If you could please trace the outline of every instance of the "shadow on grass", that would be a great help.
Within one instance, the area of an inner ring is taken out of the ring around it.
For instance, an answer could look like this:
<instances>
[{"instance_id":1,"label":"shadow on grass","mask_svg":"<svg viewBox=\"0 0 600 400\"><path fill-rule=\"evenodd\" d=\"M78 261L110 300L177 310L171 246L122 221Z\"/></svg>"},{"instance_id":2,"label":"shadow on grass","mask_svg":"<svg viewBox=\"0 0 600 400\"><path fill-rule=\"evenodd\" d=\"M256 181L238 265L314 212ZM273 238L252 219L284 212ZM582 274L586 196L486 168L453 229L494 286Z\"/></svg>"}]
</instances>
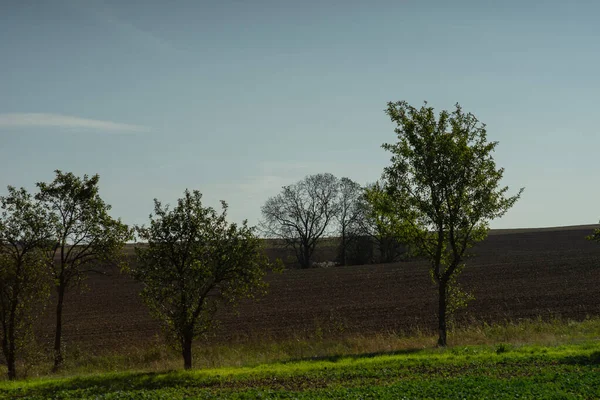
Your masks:
<instances>
[{"instance_id":1,"label":"shadow on grass","mask_svg":"<svg viewBox=\"0 0 600 400\"><path fill-rule=\"evenodd\" d=\"M568 356L563 358L559 363L574 365L600 365L600 351L596 351L588 355L584 355Z\"/></svg>"},{"instance_id":2,"label":"shadow on grass","mask_svg":"<svg viewBox=\"0 0 600 400\"><path fill-rule=\"evenodd\" d=\"M202 374L202 370L183 371L179 370L162 372L128 372L66 378L54 381L40 382L30 385L25 381L22 389L0 390L0 398L10 398L35 395L44 398L54 397L57 392L69 392L86 397L91 397L117 391L148 390L148 391L176 387L199 388L226 388L235 386L234 377L209 374ZM361 359L372 358L380 356L410 354L422 351L422 349L408 349L388 352L379 352L351 355L342 355L300 358L281 362L285 364L301 361L329 361L334 362L344 359Z\"/></svg>"},{"instance_id":3,"label":"shadow on grass","mask_svg":"<svg viewBox=\"0 0 600 400\"><path fill-rule=\"evenodd\" d=\"M59 379L57 381L41 382L30 386L25 381L22 388L15 388L8 390L0 390L0 398L15 398L35 395L44 398L51 398L58 392L62 391L77 392L86 396L97 395L115 391L148 390L154 390L178 386L207 388L227 385L227 380L218 376L198 375L197 371L178 371L158 372L120 373Z\"/></svg>"},{"instance_id":4,"label":"shadow on grass","mask_svg":"<svg viewBox=\"0 0 600 400\"><path fill-rule=\"evenodd\" d=\"M424 351L422 348L415 348L413 349L406 349L391 351L386 351L366 353L356 354L345 354L325 356L306 357L300 358L295 358L291 359L281 362L281 364L285 364L306 361L325 361L336 362L343 359L364 359L373 358L381 356L407 355Z\"/></svg>"}]
</instances>

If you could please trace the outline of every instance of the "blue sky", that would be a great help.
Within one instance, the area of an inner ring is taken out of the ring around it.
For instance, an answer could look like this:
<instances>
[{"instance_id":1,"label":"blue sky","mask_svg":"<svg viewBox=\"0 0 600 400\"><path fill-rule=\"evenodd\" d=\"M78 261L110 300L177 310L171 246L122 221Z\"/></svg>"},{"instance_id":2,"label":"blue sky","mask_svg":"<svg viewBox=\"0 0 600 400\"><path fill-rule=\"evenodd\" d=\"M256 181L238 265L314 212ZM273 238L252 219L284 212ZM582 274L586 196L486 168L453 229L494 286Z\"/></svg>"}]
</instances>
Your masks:
<instances>
[{"instance_id":1,"label":"blue sky","mask_svg":"<svg viewBox=\"0 0 600 400\"><path fill-rule=\"evenodd\" d=\"M201 190L207 203L216 207L220 198L229 202L231 219L257 224L264 200L310 173L329 172L365 183L377 180L390 157L379 145L396 140L392 125L383 111L387 101L405 100L418 107L425 100L438 109L450 109L457 102L487 124L489 139L500 141L495 156L498 165L506 169L504 182L514 191L526 186L523 197L505 217L492 223L493 228L536 227L596 223L600 217L600 187L597 176L600 133L596 115L600 93L600 2L591 1L312 1L171 1L0 0L0 189L10 185L34 188L35 182L52 180L54 169L100 175L101 194L113 207L112 214L131 224L146 223L154 198L173 203L186 188Z\"/></svg>"}]
</instances>

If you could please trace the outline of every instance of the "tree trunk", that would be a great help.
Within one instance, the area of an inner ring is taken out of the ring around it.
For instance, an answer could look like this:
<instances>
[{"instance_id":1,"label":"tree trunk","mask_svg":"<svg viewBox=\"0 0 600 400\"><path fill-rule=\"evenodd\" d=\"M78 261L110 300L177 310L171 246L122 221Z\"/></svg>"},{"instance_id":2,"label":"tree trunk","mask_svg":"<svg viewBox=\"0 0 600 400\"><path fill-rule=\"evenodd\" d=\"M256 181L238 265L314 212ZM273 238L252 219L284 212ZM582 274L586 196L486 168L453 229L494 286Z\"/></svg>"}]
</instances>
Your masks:
<instances>
[{"instance_id":1,"label":"tree trunk","mask_svg":"<svg viewBox=\"0 0 600 400\"><path fill-rule=\"evenodd\" d=\"M443 347L447 346L447 327L446 323L447 303L447 282L442 279L439 282L439 299L438 322L439 322L438 327L439 331L438 346Z\"/></svg>"},{"instance_id":2,"label":"tree trunk","mask_svg":"<svg viewBox=\"0 0 600 400\"><path fill-rule=\"evenodd\" d=\"M15 299L12 303L8 321L8 325L5 331L5 336L3 344L3 348L7 364L8 379L12 380L16 379L16 345L15 340L16 318L16 314L18 305L18 301ZM19 291L18 287L16 287L15 291Z\"/></svg>"},{"instance_id":3,"label":"tree trunk","mask_svg":"<svg viewBox=\"0 0 600 400\"><path fill-rule=\"evenodd\" d=\"M382 263L388 263L388 248L387 237L382 237L380 241L379 242L379 262Z\"/></svg>"},{"instance_id":4,"label":"tree trunk","mask_svg":"<svg viewBox=\"0 0 600 400\"><path fill-rule=\"evenodd\" d=\"M13 348L12 351L9 351L7 356L6 356L8 375L8 379L11 380L15 380L16 378L16 370L15 353Z\"/></svg>"},{"instance_id":5,"label":"tree trunk","mask_svg":"<svg viewBox=\"0 0 600 400\"><path fill-rule=\"evenodd\" d=\"M8 379L12 380L16 379L16 353L15 332L16 324L14 311L11 316L9 329L8 330L9 343L8 344L8 354L6 358L7 363L8 375Z\"/></svg>"},{"instance_id":6,"label":"tree trunk","mask_svg":"<svg viewBox=\"0 0 600 400\"><path fill-rule=\"evenodd\" d=\"M2 341L2 351L7 363L8 380L12 380L16 379L15 351L14 350L14 337L12 341L9 337L9 334L5 328L4 331L4 337Z\"/></svg>"},{"instance_id":7,"label":"tree trunk","mask_svg":"<svg viewBox=\"0 0 600 400\"><path fill-rule=\"evenodd\" d=\"M345 228L343 228L341 234L342 232L341 245L342 249L341 250L341 264L346 267L347 261L347 256L346 258L347 248L347 239L346 235Z\"/></svg>"},{"instance_id":8,"label":"tree trunk","mask_svg":"<svg viewBox=\"0 0 600 400\"><path fill-rule=\"evenodd\" d=\"M8 359L8 345L7 334L5 326L5 324L3 324L3 330L2 347L3 357L4 355L5 359Z\"/></svg>"},{"instance_id":9,"label":"tree trunk","mask_svg":"<svg viewBox=\"0 0 600 400\"><path fill-rule=\"evenodd\" d=\"M302 258L301 267L307 269L305 268L310 268L310 249L308 243L307 245L303 245L302 252Z\"/></svg>"},{"instance_id":10,"label":"tree trunk","mask_svg":"<svg viewBox=\"0 0 600 400\"><path fill-rule=\"evenodd\" d=\"M62 326L62 315L65 289L64 285L59 285L58 290L58 300L56 310L56 327L55 331L54 354L54 368L55 372L61 365L63 361L62 349L61 348Z\"/></svg>"},{"instance_id":11,"label":"tree trunk","mask_svg":"<svg viewBox=\"0 0 600 400\"><path fill-rule=\"evenodd\" d=\"M182 339L182 354L184 361L184 369L188 370L192 368L192 335L187 334L186 333Z\"/></svg>"}]
</instances>

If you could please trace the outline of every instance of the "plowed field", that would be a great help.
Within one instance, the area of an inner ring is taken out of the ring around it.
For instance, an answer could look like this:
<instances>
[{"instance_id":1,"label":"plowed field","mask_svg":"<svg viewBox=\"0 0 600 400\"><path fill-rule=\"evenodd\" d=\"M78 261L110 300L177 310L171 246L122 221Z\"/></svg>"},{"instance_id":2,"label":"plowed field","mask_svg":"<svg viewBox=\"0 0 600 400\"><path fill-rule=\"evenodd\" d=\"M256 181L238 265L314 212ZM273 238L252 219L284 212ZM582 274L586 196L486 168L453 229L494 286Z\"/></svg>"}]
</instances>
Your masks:
<instances>
[{"instance_id":1,"label":"plowed field","mask_svg":"<svg viewBox=\"0 0 600 400\"><path fill-rule=\"evenodd\" d=\"M332 334L358 332L429 330L435 327L436 309L436 293L429 277L426 262L403 262L402 263L301 270L290 269L280 274L269 274L268 279L270 286L268 295L256 302L245 301L238 307L239 313L223 312L218 316L222 323L219 329L222 339L247 336L285 337L314 333L316 329ZM495 231L475 249L476 256L470 259L460 279L461 283L476 296L467 309L458 318L492 322L541 316L545 318L555 316L576 319L600 315L600 244L585 240L585 236L591 233L593 226L541 230ZM140 346L160 333L159 326L149 315L138 294L139 284L113 270L111 276L90 275L86 282L87 288L79 294L75 291L67 294L64 315L64 337L66 344L93 351L116 349L134 344ZM48 338L52 332L52 307L42 320L42 334Z\"/></svg>"}]
</instances>

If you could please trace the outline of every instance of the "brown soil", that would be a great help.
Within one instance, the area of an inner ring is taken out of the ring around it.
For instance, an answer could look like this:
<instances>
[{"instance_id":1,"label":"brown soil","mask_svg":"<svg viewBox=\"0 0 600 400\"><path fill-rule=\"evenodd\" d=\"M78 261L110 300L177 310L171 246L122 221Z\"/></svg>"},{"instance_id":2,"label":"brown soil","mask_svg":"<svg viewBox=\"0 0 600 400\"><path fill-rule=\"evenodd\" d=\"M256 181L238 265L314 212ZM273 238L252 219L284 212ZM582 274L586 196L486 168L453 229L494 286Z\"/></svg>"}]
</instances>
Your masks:
<instances>
[{"instance_id":1,"label":"brown soil","mask_svg":"<svg viewBox=\"0 0 600 400\"><path fill-rule=\"evenodd\" d=\"M269 293L257 302L245 301L238 308L239 314L227 311L218 315L222 325L217 329L218 337L224 340L239 337L284 337L310 335L320 330L325 334L388 331L434 330L436 318L436 292L428 274L427 264L422 262L404 262L384 265L373 265L302 270L291 269L279 274L269 274L267 278L270 284ZM476 256L470 259L460 279L461 284L476 296L468 308L459 314L459 318L479 321L496 322L526 318L559 316L574 319L600 315L600 244L584 240L593 230L592 225L554 229L497 231L475 249ZM138 294L140 285L115 270L110 276L90 275L86 282L87 289L79 293L73 291L67 295L64 318L64 338L66 345L98 352L123 349L133 345L140 347L160 334L159 325L149 315ZM49 339L52 332L52 307L42 321L42 335Z\"/></svg>"}]
</instances>

